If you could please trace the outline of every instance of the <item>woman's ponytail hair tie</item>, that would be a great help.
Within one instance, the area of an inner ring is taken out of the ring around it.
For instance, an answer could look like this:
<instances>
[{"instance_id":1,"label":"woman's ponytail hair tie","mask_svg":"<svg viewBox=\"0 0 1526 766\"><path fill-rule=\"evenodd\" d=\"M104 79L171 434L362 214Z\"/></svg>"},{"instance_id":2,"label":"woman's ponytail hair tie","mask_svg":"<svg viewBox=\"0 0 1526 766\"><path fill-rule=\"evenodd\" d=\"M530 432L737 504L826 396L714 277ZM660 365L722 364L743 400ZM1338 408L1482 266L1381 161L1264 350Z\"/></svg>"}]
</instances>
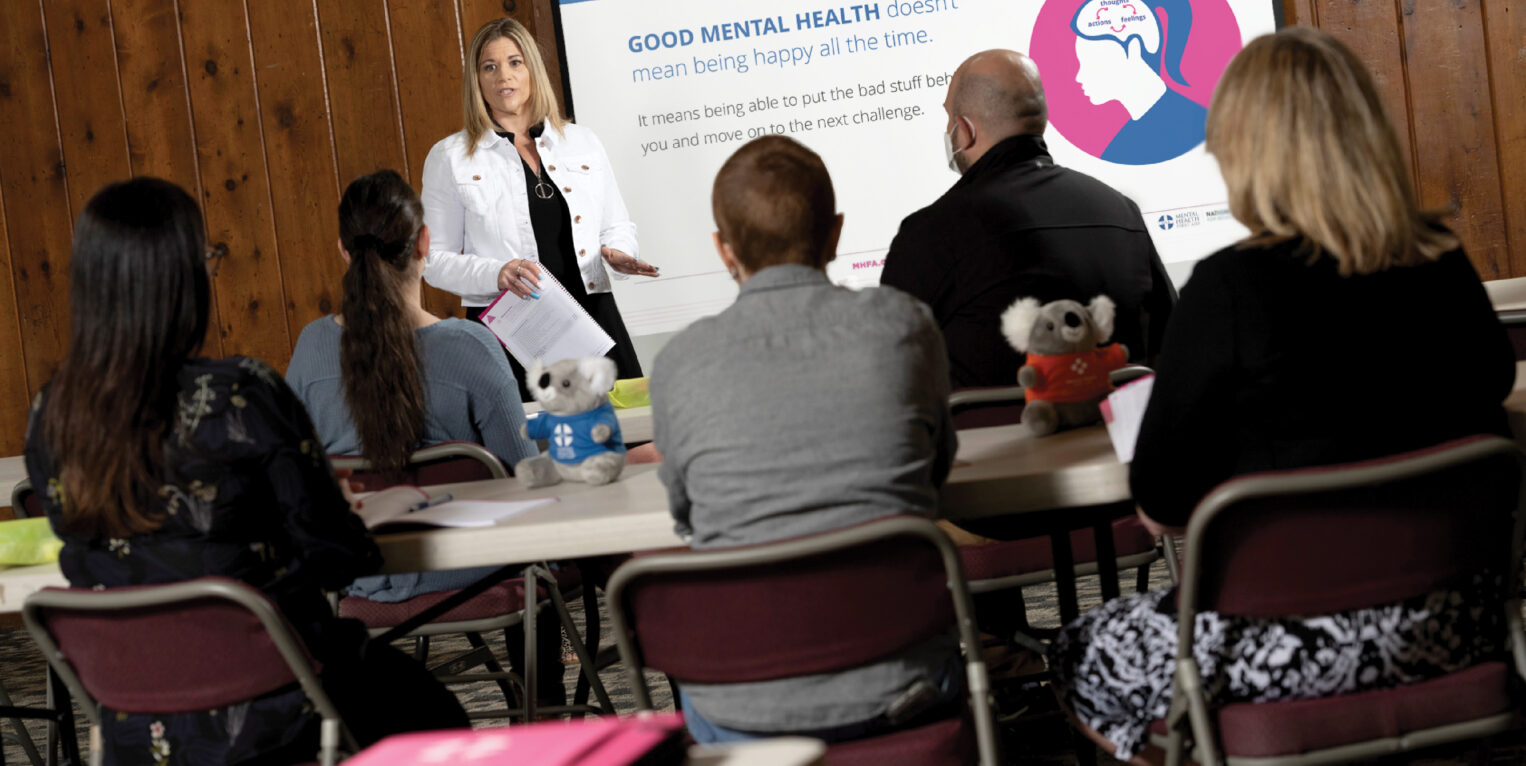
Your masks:
<instances>
[{"instance_id":1,"label":"woman's ponytail hair tie","mask_svg":"<svg viewBox=\"0 0 1526 766\"><path fill-rule=\"evenodd\" d=\"M375 254L385 261L393 261L401 251L403 245L399 243L389 243L372 234L359 234L352 238L352 244L355 251L352 255L356 255L366 252L370 252Z\"/></svg>"}]
</instances>

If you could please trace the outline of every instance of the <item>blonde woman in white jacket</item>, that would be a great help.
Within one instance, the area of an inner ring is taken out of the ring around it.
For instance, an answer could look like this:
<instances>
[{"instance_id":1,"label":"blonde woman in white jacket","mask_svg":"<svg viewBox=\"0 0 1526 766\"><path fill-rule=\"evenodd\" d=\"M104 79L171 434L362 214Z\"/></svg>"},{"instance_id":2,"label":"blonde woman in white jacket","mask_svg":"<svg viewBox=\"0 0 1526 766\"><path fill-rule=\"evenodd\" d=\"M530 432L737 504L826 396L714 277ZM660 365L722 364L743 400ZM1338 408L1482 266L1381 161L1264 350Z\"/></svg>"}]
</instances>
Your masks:
<instances>
[{"instance_id":1,"label":"blonde woman in white jacket","mask_svg":"<svg viewBox=\"0 0 1526 766\"><path fill-rule=\"evenodd\" d=\"M602 145L590 130L566 121L559 111L539 48L524 26L510 17L490 22L477 31L469 47L463 79L464 129L435 144L424 164L422 198L432 245L423 277L432 285L459 295L470 318L477 319L484 308L506 290L523 300L538 299L544 273L555 277L616 341L608 356L616 361L620 378L641 377L640 366L610 290L610 278L623 279L625 275L657 276L657 268L639 259L635 225L630 220ZM523 392L524 370L510 358Z\"/></svg>"}]
</instances>

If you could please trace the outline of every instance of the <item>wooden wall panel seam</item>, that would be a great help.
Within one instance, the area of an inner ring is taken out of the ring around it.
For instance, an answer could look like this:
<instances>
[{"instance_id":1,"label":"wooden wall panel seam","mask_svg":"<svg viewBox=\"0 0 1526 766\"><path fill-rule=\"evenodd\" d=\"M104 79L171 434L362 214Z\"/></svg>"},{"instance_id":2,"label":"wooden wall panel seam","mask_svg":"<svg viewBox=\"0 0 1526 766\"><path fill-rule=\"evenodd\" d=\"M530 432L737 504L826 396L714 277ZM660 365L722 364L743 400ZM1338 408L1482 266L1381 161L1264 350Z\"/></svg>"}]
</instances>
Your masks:
<instances>
[{"instance_id":1,"label":"wooden wall panel seam","mask_svg":"<svg viewBox=\"0 0 1526 766\"><path fill-rule=\"evenodd\" d=\"M205 236L210 246L212 233L206 210L206 196L204 188L195 112L192 104L190 78L185 49L185 36L182 23L180 0L172 0L176 37L179 42L176 48L181 74L186 113L192 145L190 153L194 175L192 193L202 214ZM209 287L208 331L204 337L202 352L217 358L225 357L221 313L215 280ZM208 349L208 341L215 345Z\"/></svg>"},{"instance_id":2,"label":"wooden wall panel seam","mask_svg":"<svg viewBox=\"0 0 1526 766\"><path fill-rule=\"evenodd\" d=\"M295 345L288 313L283 260L281 255L282 247L279 236L279 228L275 218L275 205L269 169L271 160L267 144L259 86L259 75L248 4L248 0L243 0L244 27L252 87L253 112L256 123L255 128L260 140L262 167L265 177L266 204L270 214L270 222L273 240L275 269L275 284L280 293L277 305L285 333L288 358ZM278 369L284 370L285 364L277 364ZM316 27L316 15L314 21Z\"/></svg>"},{"instance_id":3,"label":"wooden wall panel seam","mask_svg":"<svg viewBox=\"0 0 1526 766\"><path fill-rule=\"evenodd\" d=\"M395 105L396 127L398 134L403 165L401 174L405 180L411 178L411 164L409 160L407 136L403 120L402 98L398 81L394 36L392 30L389 0L382 0L383 20L386 38L389 66L389 75Z\"/></svg>"},{"instance_id":4,"label":"wooden wall panel seam","mask_svg":"<svg viewBox=\"0 0 1526 766\"><path fill-rule=\"evenodd\" d=\"M318 6L318 0L313 0L312 9L314 24L314 33L317 47L319 66L319 75L323 93L324 111L324 121L329 139L331 166L336 186L341 194L345 187L339 170L338 147L334 131L332 102L330 98L326 55L322 38L322 24Z\"/></svg>"},{"instance_id":5,"label":"wooden wall panel seam","mask_svg":"<svg viewBox=\"0 0 1526 766\"><path fill-rule=\"evenodd\" d=\"M62 161L67 162L64 152L62 127L59 120L59 107L53 71L54 59L47 24L45 0L39 0L38 9L42 27L42 39L45 49L48 77L48 87L53 108L52 113L54 132L58 148L58 155ZM67 171L60 173L63 186L67 220L72 222L76 219L73 210L72 195Z\"/></svg>"},{"instance_id":6,"label":"wooden wall panel seam","mask_svg":"<svg viewBox=\"0 0 1526 766\"><path fill-rule=\"evenodd\" d=\"M17 317L17 323L13 328L17 341L17 347L20 357L18 365L28 397L27 404L30 405L31 392L41 389L41 381L34 387L30 379L30 372L26 364L26 347L21 341L19 314L20 310L20 296L16 287L16 281L13 274L8 274L7 282L10 288L9 300ZM8 226L5 220L4 191L3 179L0 179L0 247L6 248L4 261L9 270L14 268L11 262L8 238ZM2 441L4 435L0 435Z\"/></svg>"},{"instance_id":7,"label":"wooden wall panel seam","mask_svg":"<svg viewBox=\"0 0 1526 766\"><path fill-rule=\"evenodd\" d=\"M124 146L128 148L126 159L129 178L136 175L133 167L127 125L125 100L123 94L125 89L122 80L119 56L119 48L117 42L113 9L109 0L105 3L108 28L112 43L114 73L116 77L119 108L123 117L121 124Z\"/></svg>"},{"instance_id":8,"label":"wooden wall panel seam","mask_svg":"<svg viewBox=\"0 0 1526 766\"><path fill-rule=\"evenodd\" d=\"M1399 42L1398 51L1403 79L1403 88L1406 119L1405 126L1408 133L1408 148L1411 162L1409 166L1413 193L1418 205L1420 194L1421 183L1420 172L1420 151L1414 116L1414 102L1409 64L1408 45L1408 36L1404 28L1405 0L1393 0L1395 8L1395 21Z\"/></svg>"},{"instance_id":9,"label":"wooden wall panel seam","mask_svg":"<svg viewBox=\"0 0 1526 766\"><path fill-rule=\"evenodd\" d=\"M1507 149L1500 132L1500 117L1498 108L1492 110L1491 128L1493 133L1496 150L1497 181L1502 208L1507 263L1513 260L1512 255L1520 247L1526 247L1526 243L1515 243L1516 234L1510 220L1512 216L1511 195L1506 183L1506 175L1510 169L1507 164ZM1489 4L1479 0L1481 22L1485 32L1483 36L1485 71L1488 82L1488 94L1491 107L1499 103L1497 80L1494 66L1493 45L1489 33Z\"/></svg>"},{"instance_id":10,"label":"wooden wall panel seam","mask_svg":"<svg viewBox=\"0 0 1526 766\"><path fill-rule=\"evenodd\" d=\"M193 192L205 218L205 195L202 174L200 151L195 148L200 146L197 132L195 111L192 103L188 59L185 50L185 36L182 23L180 0L173 0L176 33L180 43L177 49L184 88L186 108L193 145L192 157L195 174L195 188ZM219 346L221 345L221 333L218 332ZM215 306L216 297L214 289L213 300Z\"/></svg>"}]
</instances>

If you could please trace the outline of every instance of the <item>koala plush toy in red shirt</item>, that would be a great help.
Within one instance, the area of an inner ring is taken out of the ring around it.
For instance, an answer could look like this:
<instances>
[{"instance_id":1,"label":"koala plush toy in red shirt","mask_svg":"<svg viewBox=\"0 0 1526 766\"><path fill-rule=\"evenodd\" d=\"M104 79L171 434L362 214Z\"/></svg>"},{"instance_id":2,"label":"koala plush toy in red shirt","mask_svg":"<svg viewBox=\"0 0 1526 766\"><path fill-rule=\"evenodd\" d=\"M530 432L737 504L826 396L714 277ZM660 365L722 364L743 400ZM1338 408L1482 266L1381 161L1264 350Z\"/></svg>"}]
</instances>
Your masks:
<instances>
[{"instance_id":1,"label":"koala plush toy in red shirt","mask_svg":"<svg viewBox=\"0 0 1526 766\"><path fill-rule=\"evenodd\" d=\"M1059 300L1044 304L1033 298L1021 298L1002 314L1002 332L1012 346L1027 358L1018 375L1018 384L1024 387L1026 400L1021 420L1037 435L1047 435L1058 430L1096 423L1101 419L1099 404L1112 390L1110 373L1127 365L1127 349L1123 344L1107 343L1112 334L1115 312L1113 300L1100 294L1085 306L1075 300Z\"/></svg>"}]
</instances>

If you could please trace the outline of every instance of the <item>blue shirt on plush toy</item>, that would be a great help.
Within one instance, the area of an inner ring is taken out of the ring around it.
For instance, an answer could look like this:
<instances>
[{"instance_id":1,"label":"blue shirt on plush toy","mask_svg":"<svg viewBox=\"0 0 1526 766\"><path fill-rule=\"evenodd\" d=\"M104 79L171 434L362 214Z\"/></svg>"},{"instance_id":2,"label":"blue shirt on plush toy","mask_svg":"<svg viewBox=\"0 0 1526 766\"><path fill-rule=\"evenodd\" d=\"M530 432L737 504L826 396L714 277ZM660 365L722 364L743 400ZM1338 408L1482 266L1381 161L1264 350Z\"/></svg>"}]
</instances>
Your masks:
<instances>
[{"instance_id":1,"label":"blue shirt on plush toy","mask_svg":"<svg viewBox=\"0 0 1526 766\"><path fill-rule=\"evenodd\" d=\"M626 448L621 437L619 423L612 405L607 401L599 407L576 415L557 415L544 412L527 423L527 435L533 439L547 439L549 444L548 455L561 464L579 464L591 456L607 452L626 453ZM612 432L609 441L601 443L593 441L590 435L595 427L601 424L608 426Z\"/></svg>"}]
</instances>

